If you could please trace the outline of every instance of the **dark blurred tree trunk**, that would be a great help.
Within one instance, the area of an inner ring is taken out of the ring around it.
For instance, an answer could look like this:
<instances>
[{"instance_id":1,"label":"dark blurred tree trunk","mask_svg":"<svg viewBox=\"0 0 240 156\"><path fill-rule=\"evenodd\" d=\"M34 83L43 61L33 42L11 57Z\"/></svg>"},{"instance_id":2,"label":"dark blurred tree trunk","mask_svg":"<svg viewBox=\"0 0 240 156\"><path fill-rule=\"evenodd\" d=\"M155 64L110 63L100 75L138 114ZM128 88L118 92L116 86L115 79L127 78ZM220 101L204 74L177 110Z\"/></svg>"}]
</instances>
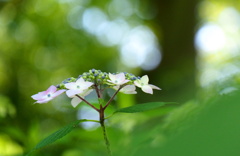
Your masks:
<instances>
[{"instance_id":1,"label":"dark blurred tree trunk","mask_svg":"<svg viewBox=\"0 0 240 156\"><path fill-rule=\"evenodd\" d=\"M196 19L197 7L199 0L154 0L150 2L157 7L158 14L155 20L157 26L155 30L160 31L161 37L160 45L162 46L162 50L163 56L162 61L159 67L154 72L150 72L155 75L150 74L151 78L151 82L160 82L159 86L163 89L157 98L159 100L170 100L174 101L183 102L194 97L195 93L195 76L196 68L195 61L196 53L194 47L194 36L196 24Z\"/></svg>"}]
</instances>

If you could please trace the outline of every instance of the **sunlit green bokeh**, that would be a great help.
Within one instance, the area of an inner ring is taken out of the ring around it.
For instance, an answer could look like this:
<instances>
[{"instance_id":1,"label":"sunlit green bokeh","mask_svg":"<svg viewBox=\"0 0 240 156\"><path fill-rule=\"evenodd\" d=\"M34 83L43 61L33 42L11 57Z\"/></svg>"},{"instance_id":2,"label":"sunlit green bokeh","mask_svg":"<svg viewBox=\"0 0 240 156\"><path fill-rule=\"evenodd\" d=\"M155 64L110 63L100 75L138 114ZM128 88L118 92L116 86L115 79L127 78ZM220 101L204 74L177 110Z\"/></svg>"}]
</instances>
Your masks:
<instances>
[{"instance_id":1,"label":"sunlit green bokeh","mask_svg":"<svg viewBox=\"0 0 240 156\"><path fill-rule=\"evenodd\" d=\"M200 155L223 155L227 152L231 155L239 155L239 151L235 149L238 144L235 137L238 129L238 99L236 93L239 89L240 81L240 41L240 0L185 0L181 1L145 0L106 0L102 1L84 0L8 0L0 2L0 155L21 155L31 150L38 142L51 133L69 123L84 116L88 111L88 117L98 118L96 112L89 112L84 103L73 109L70 104L70 99L63 95L46 104L34 104L30 96L46 89L51 85L57 85L67 78L76 77L86 71L93 68L108 72L120 72L125 71L141 76L148 74L151 83L163 89L150 95L144 93L139 89L137 95L128 95L120 94L113 103L107 114L111 113L117 108L127 107L136 104L156 101L177 102L177 106L166 107L142 113L128 114L118 114L107 121L107 128L112 150L114 155L159 155L170 156L176 154L185 156ZM38 156L47 155L74 156L107 155L100 127L96 126L90 128L80 125L80 127L55 143L32 154ZM106 99L114 93L110 89L106 94ZM95 104L96 100L89 97L87 99ZM224 101L217 103L219 99Z\"/></svg>"}]
</instances>

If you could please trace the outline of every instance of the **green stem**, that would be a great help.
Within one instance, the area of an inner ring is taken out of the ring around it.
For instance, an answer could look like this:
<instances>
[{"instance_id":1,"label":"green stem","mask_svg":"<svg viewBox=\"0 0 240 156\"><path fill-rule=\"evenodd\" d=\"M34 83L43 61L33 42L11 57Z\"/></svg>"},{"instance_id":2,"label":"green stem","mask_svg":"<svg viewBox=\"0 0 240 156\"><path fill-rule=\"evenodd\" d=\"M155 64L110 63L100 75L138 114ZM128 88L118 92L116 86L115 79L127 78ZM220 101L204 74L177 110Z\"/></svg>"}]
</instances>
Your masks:
<instances>
[{"instance_id":1,"label":"green stem","mask_svg":"<svg viewBox=\"0 0 240 156\"><path fill-rule=\"evenodd\" d=\"M87 101L83 98L77 94L76 95L76 96L90 106L98 112L99 112L101 111Z\"/></svg>"},{"instance_id":2,"label":"green stem","mask_svg":"<svg viewBox=\"0 0 240 156\"><path fill-rule=\"evenodd\" d=\"M105 127L104 122L99 123L101 124L103 134L104 138L108 153L109 156L113 156L112 155L110 147L110 143L108 139Z\"/></svg>"},{"instance_id":3,"label":"green stem","mask_svg":"<svg viewBox=\"0 0 240 156\"><path fill-rule=\"evenodd\" d=\"M108 139L105 127L104 120L105 122L104 115L104 106L103 108L102 104L100 104L99 115L99 122L100 122L103 134L103 135L107 149L108 154L109 156L113 155L111 154L110 143Z\"/></svg>"},{"instance_id":4,"label":"green stem","mask_svg":"<svg viewBox=\"0 0 240 156\"><path fill-rule=\"evenodd\" d=\"M120 86L119 88L114 94L103 108L104 111L109 105L112 101L116 95L124 86Z\"/></svg>"}]
</instances>

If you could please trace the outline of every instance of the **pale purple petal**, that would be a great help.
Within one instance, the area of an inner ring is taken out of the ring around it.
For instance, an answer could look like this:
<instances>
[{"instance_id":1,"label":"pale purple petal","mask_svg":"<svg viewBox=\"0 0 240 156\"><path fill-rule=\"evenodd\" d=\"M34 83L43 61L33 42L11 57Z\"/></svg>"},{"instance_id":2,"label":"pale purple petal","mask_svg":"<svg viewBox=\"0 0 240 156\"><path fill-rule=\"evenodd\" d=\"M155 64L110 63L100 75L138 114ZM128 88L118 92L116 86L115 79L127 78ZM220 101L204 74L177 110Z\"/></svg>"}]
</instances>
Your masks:
<instances>
[{"instance_id":1,"label":"pale purple petal","mask_svg":"<svg viewBox=\"0 0 240 156\"><path fill-rule=\"evenodd\" d=\"M63 89L60 89L62 90L59 90L54 93L53 93L51 97L54 98L58 96L67 90Z\"/></svg>"},{"instance_id":2,"label":"pale purple petal","mask_svg":"<svg viewBox=\"0 0 240 156\"><path fill-rule=\"evenodd\" d=\"M41 92L40 92L36 94L31 96L34 100L40 100L44 99L44 98L47 94L47 92L45 91Z\"/></svg>"},{"instance_id":3,"label":"pale purple petal","mask_svg":"<svg viewBox=\"0 0 240 156\"><path fill-rule=\"evenodd\" d=\"M75 108L82 100L77 97L74 97L71 101L71 105Z\"/></svg>"},{"instance_id":4,"label":"pale purple petal","mask_svg":"<svg viewBox=\"0 0 240 156\"><path fill-rule=\"evenodd\" d=\"M150 84L148 85L153 89L161 90L162 89L154 85Z\"/></svg>"},{"instance_id":5,"label":"pale purple petal","mask_svg":"<svg viewBox=\"0 0 240 156\"><path fill-rule=\"evenodd\" d=\"M76 83L74 82L69 82L71 83L66 83L65 86L67 89L76 89Z\"/></svg>"},{"instance_id":6,"label":"pale purple petal","mask_svg":"<svg viewBox=\"0 0 240 156\"><path fill-rule=\"evenodd\" d=\"M46 103L53 99L51 96L50 98L46 98L46 99L36 101L35 103L40 103L38 104L45 103Z\"/></svg>"},{"instance_id":7,"label":"pale purple petal","mask_svg":"<svg viewBox=\"0 0 240 156\"><path fill-rule=\"evenodd\" d=\"M153 94L153 92L152 88L148 85L144 85L143 87L142 85L142 91L146 93Z\"/></svg>"},{"instance_id":8,"label":"pale purple petal","mask_svg":"<svg viewBox=\"0 0 240 156\"><path fill-rule=\"evenodd\" d=\"M142 86L141 85L141 81L140 80L136 80L135 82L134 80L134 84L138 87L141 88Z\"/></svg>"},{"instance_id":9,"label":"pale purple petal","mask_svg":"<svg viewBox=\"0 0 240 156\"><path fill-rule=\"evenodd\" d=\"M125 80L125 76L124 73L120 73L116 75L115 75L117 80L119 81L117 82L121 82Z\"/></svg>"},{"instance_id":10,"label":"pale purple petal","mask_svg":"<svg viewBox=\"0 0 240 156\"><path fill-rule=\"evenodd\" d=\"M83 93L82 92L83 90L78 89L80 90L74 89L76 90L67 90L66 93L68 97L72 98L73 97L77 94Z\"/></svg>"},{"instance_id":11,"label":"pale purple petal","mask_svg":"<svg viewBox=\"0 0 240 156\"><path fill-rule=\"evenodd\" d=\"M142 83L146 85L148 84L149 80L148 76L146 75L144 75L141 79L141 83Z\"/></svg>"},{"instance_id":12,"label":"pale purple petal","mask_svg":"<svg viewBox=\"0 0 240 156\"><path fill-rule=\"evenodd\" d=\"M57 88L53 85L52 85L46 90L47 94L56 92Z\"/></svg>"}]
</instances>

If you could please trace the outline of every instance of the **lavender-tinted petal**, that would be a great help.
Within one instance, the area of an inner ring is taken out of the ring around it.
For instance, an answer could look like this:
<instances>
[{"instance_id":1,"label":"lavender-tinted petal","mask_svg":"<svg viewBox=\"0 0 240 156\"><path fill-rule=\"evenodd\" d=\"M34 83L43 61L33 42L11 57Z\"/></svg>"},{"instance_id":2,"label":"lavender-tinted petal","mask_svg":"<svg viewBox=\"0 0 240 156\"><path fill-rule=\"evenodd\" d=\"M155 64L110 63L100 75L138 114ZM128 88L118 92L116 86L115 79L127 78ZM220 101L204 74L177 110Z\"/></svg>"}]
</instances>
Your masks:
<instances>
[{"instance_id":1,"label":"lavender-tinted petal","mask_svg":"<svg viewBox=\"0 0 240 156\"><path fill-rule=\"evenodd\" d=\"M55 92L52 96L52 98L54 98L58 96L67 90L63 89L61 90L59 90Z\"/></svg>"},{"instance_id":2,"label":"lavender-tinted petal","mask_svg":"<svg viewBox=\"0 0 240 156\"><path fill-rule=\"evenodd\" d=\"M124 73L120 73L116 75L115 75L117 80L120 82L124 81L125 80L125 76Z\"/></svg>"},{"instance_id":3,"label":"lavender-tinted petal","mask_svg":"<svg viewBox=\"0 0 240 156\"><path fill-rule=\"evenodd\" d=\"M57 88L53 85L52 85L46 90L47 94L56 92Z\"/></svg>"},{"instance_id":4,"label":"lavender-tinted petal","mask_svg":"<svg viewBox=\"0 0 240 156\"><path fill-rule=\"evenodd\" d=\"M44 98L47 94L47 92L45 91L41 92L40 92L36 94L31 96L34 100L40 100L44 99Z\"/></svg>"},{"instance_id":5,"label":"lavender-tinted petal","mask_svg":"<svg viewBox=\"0 0 240 156\"><path fill-rule=\"evenodd\" d=\"M38 104L46 103L53 99L54 98L47 98L45 99L36 101L35 103L40 103Z\"/></svg>"}]
</instances>

